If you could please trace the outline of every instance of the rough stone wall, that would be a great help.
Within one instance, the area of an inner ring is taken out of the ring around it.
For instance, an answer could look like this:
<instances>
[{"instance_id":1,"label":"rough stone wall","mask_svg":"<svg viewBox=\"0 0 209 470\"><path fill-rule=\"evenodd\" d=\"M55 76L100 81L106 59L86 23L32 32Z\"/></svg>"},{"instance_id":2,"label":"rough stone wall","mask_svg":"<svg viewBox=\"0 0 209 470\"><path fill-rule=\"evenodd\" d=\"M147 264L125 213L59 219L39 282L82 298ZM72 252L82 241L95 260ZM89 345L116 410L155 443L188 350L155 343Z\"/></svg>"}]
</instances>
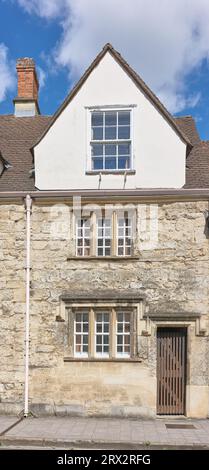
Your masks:
<instances>
[{"instance_id":1,"label":"rough stone wall","mask_svg":"<svg viewBox=\"0 0 209 470\"><path fill-rule=\"evenodd\" d=\"M4 206L0 205L0 410L9 412L20 411L23 407L24 366L24 323L25 301L25 217L23 205L17 205L9 204Z\"/></svg>"},{"instance_id":2,"label":"rough stone wall","mask_svg":"<svg viewBox=\"0 0 209 470\"><path fill-rule=\"evenodd\" d=\"M158 235L158 241L154 235L152 249L147 232L150 222L150 208L143 205L138 206L137 236L135 242L135 252L139 254L139 259L125 262L91 260L87 261L73 260L74 246L71 232L67 225L62 236L55 231L60 222L60 209L51 211L51 206L34 204L32 213L31 274L30 386L30 406L36 412L74 413L154 416L156 411L156 322L152 322L149 336L139 338L139 356L141 363L64 362L67 322L57 322L56 318L60 308L60 297L64 291L76 291L98 289L138 289L145 296L144 311L151 314L155 312L198 312L208 317L209 250L205 227L204 211L207 207L207 202L172 202L162 203L157 206L158 216L158 228L155 221L152 228ZM25 226L23 208L19 206L15 209L11 206L3 210L10 214L5 226L5 247L10 246L2 254L1 264L7 268L2 276L3 287L0 292L3 323L1 346L6 343L1 356L4 384L0 391L2 406L6 410L6 404L20 402L22 397L23 369L24 255ZM197 336L195 322L191 320L189 329L187 411L189 416L206 416L208 409L209 346L208 337ZM68 209L64 218L66 223L68 215ZM15 222L18 213L21 218ZM12 258L8 260L8 250ZM3 311L3 305L8 307Z\"/></svg>"}]
</instances>

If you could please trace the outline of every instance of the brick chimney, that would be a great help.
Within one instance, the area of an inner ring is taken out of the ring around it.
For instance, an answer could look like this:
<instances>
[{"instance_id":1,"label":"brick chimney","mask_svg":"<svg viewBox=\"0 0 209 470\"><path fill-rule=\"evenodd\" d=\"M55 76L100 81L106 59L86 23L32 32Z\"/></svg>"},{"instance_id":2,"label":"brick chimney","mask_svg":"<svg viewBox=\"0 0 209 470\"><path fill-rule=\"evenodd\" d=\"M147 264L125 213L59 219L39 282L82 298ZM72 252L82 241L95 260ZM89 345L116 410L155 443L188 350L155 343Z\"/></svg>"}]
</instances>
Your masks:
<instances>
[{"instance_id":1,"label":"brick chimney","mask_svg":"<svg viewBox=\"0 0 209 470\"><path fill-rule=\"evenodd\" d=\"M16 98L14 99L15 111L14 109L15 116L21 117L26 116L33 116L41 113L40 112L38 102L38 96L39 84L36 71L34 60L30 58L19 58L16 65L18 83L17 88L18 93Z\"/></svg>"}]
</instances>

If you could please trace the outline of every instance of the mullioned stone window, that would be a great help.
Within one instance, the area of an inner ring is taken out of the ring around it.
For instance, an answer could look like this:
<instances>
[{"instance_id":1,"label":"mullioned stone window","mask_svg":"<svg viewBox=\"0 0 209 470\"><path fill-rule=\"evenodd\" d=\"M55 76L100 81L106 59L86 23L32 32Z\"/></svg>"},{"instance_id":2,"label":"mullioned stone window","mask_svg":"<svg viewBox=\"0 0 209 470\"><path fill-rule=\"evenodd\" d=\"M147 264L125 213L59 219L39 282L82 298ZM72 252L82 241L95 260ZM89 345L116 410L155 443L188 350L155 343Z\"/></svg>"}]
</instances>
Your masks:
<instances>
[{"instance_id":1,"label":"mullioned stone window","mask_svg":"<svg viewBox=\"0 0 209 470\"><path fill-rule=\"evenodd\" d=\"M81 257L95 256L100 257L116 256L121 257L133 255L133 238L135 219L133 215L126 212L122 214L114 212L112 214L108 215L101 214L100 217L93 213L88 217L81 217L76 220L76 256Z\"/></svg>"},{"instance_id":2,"label":"mullioned stone window","mask_svg":"<svg viewBox=\"0 0 209 470\"><path fill-rule=\"evenodd\" d=\"M91 307L87 307L67 308L68 322L68 351L71 357L79 358L113 359L111 358L127 359L135 356L136 330L135 332L136 317L135 310L127 307L121 308L104 306L103 308Z\"/></svg>"}]
</instances>

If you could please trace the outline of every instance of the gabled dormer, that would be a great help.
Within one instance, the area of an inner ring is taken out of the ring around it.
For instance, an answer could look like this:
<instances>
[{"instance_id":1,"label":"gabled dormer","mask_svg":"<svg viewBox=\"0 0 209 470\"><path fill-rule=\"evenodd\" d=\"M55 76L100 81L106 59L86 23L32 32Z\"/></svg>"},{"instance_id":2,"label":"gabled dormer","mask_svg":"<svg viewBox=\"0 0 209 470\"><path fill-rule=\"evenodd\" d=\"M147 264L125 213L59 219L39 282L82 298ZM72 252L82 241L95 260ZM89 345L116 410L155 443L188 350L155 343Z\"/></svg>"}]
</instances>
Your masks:
<instances>
[{"instance_id":1,"label":"gabled dormer","mask_svg":"<svg viewBox=\"0 0 209 470\"><path fill-rule=\"evenodd\" d=\"M50 123L33 148L35 168L35 186L41 190L96 189L173 188L181 188L185 183L185 164L187 152L191 145L189 140L184 134L170 114L154 94L111 45L107 44L96 58L55 114Z\"/></svg>"}]
</instances>

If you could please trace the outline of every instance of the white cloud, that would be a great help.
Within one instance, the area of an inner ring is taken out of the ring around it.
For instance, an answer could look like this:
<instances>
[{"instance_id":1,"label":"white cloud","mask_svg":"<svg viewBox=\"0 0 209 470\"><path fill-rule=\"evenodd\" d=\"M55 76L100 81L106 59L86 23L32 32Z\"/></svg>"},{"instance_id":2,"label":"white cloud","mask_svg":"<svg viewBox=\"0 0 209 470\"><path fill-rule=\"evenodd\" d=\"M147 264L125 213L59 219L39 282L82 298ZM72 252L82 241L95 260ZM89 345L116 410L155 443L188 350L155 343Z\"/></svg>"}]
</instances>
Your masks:
<instances>
[{"instance_id":1,"label":"white cloud","mask_svg":"<svg viewBox=\"0 0 209 470\"><path fill-rule=\"evenodd\" d=\"M41 90L45 85L46 79L46 73L40 66L36 66L38 76L39 86Z\"/></svg>"},{"instance_id":2,"label":"white cloud","mask_svg":"<svg viewBox=\"0 0 209 470\"><path fill-rule=\"evenodd\" d=\"M28 13L34 13L42 17L48 18L52 18L63 15L63 10L59 8L62 7L62 0L17 0L17 1L21 7L22 6ZM63 4L65 3L63 0Z\"/></svg>"},{"instance_id":3,"label":"white cloud","mask_svg":"<svg viewBox=\"0 0 209 470\"><path fill-rule=\"evenodd\" d=\"M186 84L186 77L194 69L200 66L203 60L209 58L209 0L162 0L160 2L149 0L94 0L15 0L27 11L47 19L58 19L63 29L63 33L53 53L55 61L59 65L68 67L72 80L77 79L106 42L111 42L143 78L147 83L161 98L171 112L176 112L196 105L200 94L189 96Z\"/></svg>"},{"instance_id":4,"label":"white cloud","mask_svg":"<svg viewBox=\"0 0 209 470\"><path fill-rule=\"evenodd\" d=\"M15 75L15 70L13 62L9 60L8 55L8 49L5 45L4 43L0 43L0 102L4 100L6 97L8 91L10 91L14 89L16 84Z\"/></svg>"}]
</instances>

